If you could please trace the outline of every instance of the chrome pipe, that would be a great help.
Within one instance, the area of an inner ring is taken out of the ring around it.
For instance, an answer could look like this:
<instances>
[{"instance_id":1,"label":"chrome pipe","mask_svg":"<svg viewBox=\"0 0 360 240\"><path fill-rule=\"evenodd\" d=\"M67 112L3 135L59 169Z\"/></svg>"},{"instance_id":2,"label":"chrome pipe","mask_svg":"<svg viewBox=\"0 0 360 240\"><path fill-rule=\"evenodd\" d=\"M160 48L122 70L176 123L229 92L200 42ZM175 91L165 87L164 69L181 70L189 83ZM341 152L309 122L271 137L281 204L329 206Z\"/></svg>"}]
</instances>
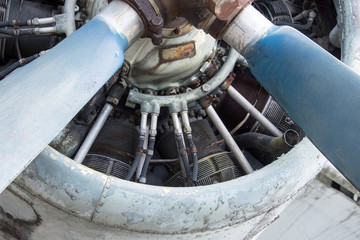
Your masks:
<instances>
[{"instance_id":1,"label":"chrome pipe","mask_svg":"<svg viewBox=\"0 0 360 240\"><path fill-rule=\"evenodd\" d=\"M74 161L78 163L82 163L90 149L104 125L110 114L113 109L112 105L108 103L106 103L103 108L99 115L90 131L86 137L77 153L74 158Z\"/></svg>"},{"instance_id":2,"label":"chrome pipe","mask_svg":"<svg viewBox=\"0 0 360 240\"><path fill-rule=\"evenodd\" d=\"M275 136L278 137L283 135L283 133L272 123L260 112L244 97L233 87L229 86L227 90L227 92L231 98L232 98L243 108L252 116L266 128L271 133Z\"/></svg>"},{"instance_id":3,"label":"chrome pipe","mask_svg":"<svg viewBox=\"0 0 360 240\"><path fill-rule=\"evenodd\" d=\"M235 156L238 162L245 172L248 174L253 172L253 169L240 149L227 129L216 112L212 106L208 106L205 110L214 125L224 139L227 145L233 153Z\"/></svg>"},{"instance_id":4,"label":"chrome pipe","mask_svg":"<svg viewBox=\"0 0 360 240\"><path fill-rule=\"evenodd\" d=\"M148 148L147 147L147 139L146 141L147 135L147 125L148 113L146 112L141 112L140 132L139 136L139 140L134 160L132 163L131 167L125 178L125 180L126 180L130 181L134 174L137 170L140 163L141 159L143 156L144 149Z\"/></svg>"}]
</instances>

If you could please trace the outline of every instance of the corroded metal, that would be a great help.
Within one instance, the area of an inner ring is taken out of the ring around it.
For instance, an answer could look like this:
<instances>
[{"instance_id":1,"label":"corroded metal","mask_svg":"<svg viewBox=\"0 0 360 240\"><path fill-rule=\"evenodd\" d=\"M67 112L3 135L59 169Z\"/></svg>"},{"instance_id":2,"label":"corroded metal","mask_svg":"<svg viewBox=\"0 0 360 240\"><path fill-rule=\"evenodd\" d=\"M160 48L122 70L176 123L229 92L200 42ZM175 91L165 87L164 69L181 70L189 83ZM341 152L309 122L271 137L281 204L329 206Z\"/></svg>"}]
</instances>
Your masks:
<instances>
[{"instance_id":1,"label":"corroded metal","mask_svg":"<svg viewBox=\"0 0 360 240\"><path fill-rule=\"evenodd\" d=\"M252 0L205 0L205 5L219 20L226 21L233 19L243 8L252 2Z\"/></svg>"},{"instance_id":2,"label":"corroded metal","mask_svg":"<svg viewBox=\"0 0 360 240\"><path fill-rule=\"evenodd\" d=\"M178 45L173 46L169 46L165 48L160 48L159 51L160 61L164 63L166 62L170 62L193 57L196 55L196 50L195 43L196 42L192 41L191 42L185 43Z\"/></svg>"},{"instance_id":3,"label":"corroded metal","mask_svg":"<svg viewBox=\"0 0 360 240\"><path fill-rule=\"evenodd\" d=\"M178 17L184 17L195 27L203 29L217 39L221 38L223 34L241 10L251 3L253 0L179 0L175 1L161 0L157 0L157 5L159 8L162 16L166 23Z\"/></svg>"}]
</instances>

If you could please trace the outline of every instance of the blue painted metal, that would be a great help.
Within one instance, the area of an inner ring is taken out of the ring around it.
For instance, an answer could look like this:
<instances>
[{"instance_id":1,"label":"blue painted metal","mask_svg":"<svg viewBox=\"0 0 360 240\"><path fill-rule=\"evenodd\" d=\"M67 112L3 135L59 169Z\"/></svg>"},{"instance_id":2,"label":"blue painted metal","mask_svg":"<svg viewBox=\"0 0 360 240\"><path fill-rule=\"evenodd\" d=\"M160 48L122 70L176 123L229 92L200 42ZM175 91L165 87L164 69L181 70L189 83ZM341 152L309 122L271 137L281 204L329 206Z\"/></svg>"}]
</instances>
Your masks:
<instances>
[{"instance_id":1,"label":"blue painted metal","mask_svg":"<svg viewBox=\"0 0 360 240\"><path fill-rule=\"evenodd\" d=\"M118 33L110 27L101 18L95 18L61 42L47 53L30 64L18 70L0 82L0 177L0 192L28 165L77 113L116 71L123 63L125 50L128 46L128 39L123 35Z\"/></svg>"},{"instance_id":2,"label":"blue painted metal","mask_svg":"<svg viewBox=\"0 0 360 240\"><path fill-rule=\"evenodd\" d=\"M360 190L360 77L344 64L299 32L289 27L274 27L264 38L254 44L245 54L251 70L254 75L278 102L296 123L300 125L310 139L319 149L356 187Z\"/></svg>"}]
</instances>

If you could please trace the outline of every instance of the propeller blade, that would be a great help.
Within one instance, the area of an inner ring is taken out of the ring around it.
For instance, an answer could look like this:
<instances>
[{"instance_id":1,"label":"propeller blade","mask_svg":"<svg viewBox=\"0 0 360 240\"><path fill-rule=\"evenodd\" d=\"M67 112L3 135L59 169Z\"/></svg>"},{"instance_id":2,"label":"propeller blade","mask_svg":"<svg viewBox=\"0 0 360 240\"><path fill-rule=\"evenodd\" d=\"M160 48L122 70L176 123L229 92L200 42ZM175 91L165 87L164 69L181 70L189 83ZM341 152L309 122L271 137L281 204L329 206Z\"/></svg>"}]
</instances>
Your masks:
<instances>
[{"instance_id":1,"label":"propeller blade","mask_svg":"<svg viewBox=\"0 0 360 240\"><path fill-rule=\"evenodd\" d=\"M116 71L123 64L124 52L133 41L141 36L144 30L142 21L135 11L125 3L114 1L100 14L80 29L72 34L44 55L26 66L18 70L0 82L0 177L0 193L4 190L12 181L46 146L66 125Z\"/></svg>"},{"instance_id":2,"label":"propeller blade","mask_svg":"<svg viewBox=\"0 0 360 240\"><path fill-rule=\"evenodd\" d=\"M251 6L244 9L224 36L224 40L226 41L244 55L254 76L270 93L297 124L299 124L307 135L316 146L355 187L360 190L360 77L348 67L301 33L290 27L277 27L272 24Z\"/></svg>"}]
</instances>

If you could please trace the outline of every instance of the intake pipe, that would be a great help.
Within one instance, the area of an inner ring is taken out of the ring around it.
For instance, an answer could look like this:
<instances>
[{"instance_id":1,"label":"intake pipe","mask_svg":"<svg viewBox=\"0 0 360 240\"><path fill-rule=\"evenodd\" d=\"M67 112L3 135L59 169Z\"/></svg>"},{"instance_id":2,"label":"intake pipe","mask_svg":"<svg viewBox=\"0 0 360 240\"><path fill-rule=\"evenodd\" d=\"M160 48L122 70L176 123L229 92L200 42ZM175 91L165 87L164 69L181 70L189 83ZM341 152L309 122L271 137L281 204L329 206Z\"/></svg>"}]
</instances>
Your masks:
<instances>
[{"instance_id":1,"label":"intake pipe","mask_svg":"<svg viewBox=\"0 0 360 240\"><path fill-rule=\"evenodd\" d=\"M277 28L251 6L247 6L239 15L222 38L245 57L254 76L269 92L296 123L300 126L315 145L356 188L360 190L359 158L360 154L359 144L360 140L360 77L348 67L308 38L293 28L283 26Z\"/></svg>"},{"instance_id":2,"label":"intake pipe","mask_svg":"<svg viewBox=\"0 0 360 240\"><path fill-rule=\"evenodd\" d=\"M41 57L11 74L0 82L0 166L0 193L24 169L67 124L103 85L122 65L124 58L124 51L143 34L144 30L143 22L136 12L128 4L113 0L99 15L71 35Z\"/></svg>"}]
</instances>

